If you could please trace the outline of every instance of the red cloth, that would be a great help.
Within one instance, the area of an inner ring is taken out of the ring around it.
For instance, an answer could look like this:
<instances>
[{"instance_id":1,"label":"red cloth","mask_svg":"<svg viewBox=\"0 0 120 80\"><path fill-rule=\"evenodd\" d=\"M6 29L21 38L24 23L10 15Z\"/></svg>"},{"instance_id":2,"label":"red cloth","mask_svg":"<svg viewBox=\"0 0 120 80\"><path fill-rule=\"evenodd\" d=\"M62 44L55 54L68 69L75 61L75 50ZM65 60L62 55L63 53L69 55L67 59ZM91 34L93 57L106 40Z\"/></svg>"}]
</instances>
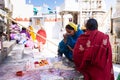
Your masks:
<instances>
[{"instance_id":1,"label":"red cloth","mask_svg":"<svg viewBox=\"0 0 120 80\"><path fill-rule=\"evenodd\" d=\"M85 80L114 80L114 75L112 61L112 53L111 46L109 40L109 36L97 30L93 30L95 31L88 31L84 33L86 34L82 34L78 39L74 48L73 54L73 58L76 66L76 69L82 73L83 73L83 74L85 78Z\"/></svg>"},{"instance_id":2,"label":"red cloth","mask_svg":"<svg viewBox=\"0 0 120 80\"><path fill-rule=\"evenodd\" d=\"M46 33L45 30L41 29L37 32L37 34L40 34L36 36L36 38L38 42L42 42L44 44L46 43ZM39 37L42 36L42 37ZM39 36L39 35L41 35ZM43 37L43 38L42 38Z\"/></svg>"}]
</instances>

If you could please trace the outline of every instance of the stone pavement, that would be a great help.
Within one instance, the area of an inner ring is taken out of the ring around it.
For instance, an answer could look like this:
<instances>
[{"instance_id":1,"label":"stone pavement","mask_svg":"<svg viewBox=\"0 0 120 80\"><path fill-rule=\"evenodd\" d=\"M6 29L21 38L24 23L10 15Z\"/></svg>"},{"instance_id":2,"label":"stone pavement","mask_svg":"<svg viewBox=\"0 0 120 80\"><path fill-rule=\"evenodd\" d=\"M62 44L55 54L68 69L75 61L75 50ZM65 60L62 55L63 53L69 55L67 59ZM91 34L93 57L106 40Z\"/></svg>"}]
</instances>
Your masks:
<instances>
[{"instance_id":1,"label":"stone pavement","mask_svg":"<svg viewBox=\"0 0 120 80\"><path fill-rule=\"evenodd\" d=\"M4 61L0 66L0 80L59 80L57 79L62 80L64 79L69 80L68 78L72 78L70 79L76 78L74 79L79 80L77 79L83 80L81 76L80 76L81 74L75 71L74 68L68 66L68 63L64 64L55 57L57 56L55 52L48 50L48 48L45 48L43 51L39 52L38 49L33 49L24 47L24 45L22 45L16 44L10 52L7 57ZM42 66L36 67L35 66L34 62L44 60L44 59L48 61L49 63L49 65ZM22 71L24 75L22 76L16 76L16 72L18 71ZM45 47L46 47L49 45L47 44ZM55 50L54 48L53 50ZM78 75L79 77L77 77Z\"/></svg>"},{"instance_id":2,"label":"stone pavement","mask_svg":"<svg viewBox=\"0 0 120 80\"><path fill-rule=\"evenodd\" d=\"M33 67L34 65L29 62L29 61L33 61L31 62L42 59L47 59L48 61L53 63L56 62L57 51L57 47L54 45L50 43L48 43L45 45L45 49L41 52L40 53L37 49L25 48L24 45L20 45L16 44L14 48L13 46L12 52L11 50L7 57L4 61L0 66L0 80L40 80L41 77L45 79L41 79L41 80L47 80L49 79L47 78L47 79L44 78L47 76L44 76L44 74L48 74L49 71L47 71L46 72L46 69L50 68L51 68L51 66L47 66L44 68L42 66L40 70L37 70L29 72L28 68L26 68L26 65L30 64L28 65L32 66L32 67L29 68L31 69L29 70L33 69ZM114 66L115 79L117 78L118 74L119 72L120 74L120 65L118 64L113 64ZM26 71L24 72L25 76L21 77L16 77L15 72L17 71L21 71L19 70ZM62 78L56 75L57 78L56 79L62 79ZM54 40L54 41L57 45L58 41L58 40ZM57 74L58 74L58 73L54 72L57 70L53 70L54 73ZM66 74L68 73L66 73L62 71L62 73ZM49 78L51 77L53 77L53 75L49 76ZM44 69L45 69L45 70L45 71L43 71L41 70ZM49 80L51 80L55 80L54 79L50 79ZM59 74L61 74L61 72L59 71L60 73ZM57 67L60 65L56 64L58 65ZM69 69L68 66L67 69ZM39 75L42 74L42 76ZM60 69L60 67L58 68ZM66 68L65 66L64 68ZM74 72L73 74L75 74ZM51 70L50 71L51 73ZM58 69L57 71L58 72ZM42 73L39 73L40 72Z\"/></svg>"}]
</instances>

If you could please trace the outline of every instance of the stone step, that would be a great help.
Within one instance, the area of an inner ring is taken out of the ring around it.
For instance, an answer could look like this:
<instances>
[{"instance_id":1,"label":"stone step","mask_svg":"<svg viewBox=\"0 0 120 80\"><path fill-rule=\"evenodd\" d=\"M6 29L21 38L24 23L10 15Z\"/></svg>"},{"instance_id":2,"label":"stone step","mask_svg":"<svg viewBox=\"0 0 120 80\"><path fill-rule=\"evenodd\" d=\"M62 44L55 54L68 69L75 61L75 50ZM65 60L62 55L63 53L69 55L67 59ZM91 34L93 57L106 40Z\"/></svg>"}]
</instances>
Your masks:
<instances>
[{"instance_id":1,"label":"stone step","mask_svg":"<svg viewBox=\"0 0 120 80\"><path fill-rule=\"evenodd\" d=\"M4 41L3 44L3 48L4 52L6 52L8 56L9 53L13 48L16 44L16 40L12 40L10 41Z\"/></svg>"},{"instance_id":2,"label":"stone step","mask_svg":"<svg viewBox=\"0 0 120 80\"><path fill-rule=\"evenodd\" d=\"M12 40L10 41L3 41L3 51L0 52L0 63L2 63L2 62L8 55L15 45L16 44L16 40Z\"/></svg>"}]
</instances>

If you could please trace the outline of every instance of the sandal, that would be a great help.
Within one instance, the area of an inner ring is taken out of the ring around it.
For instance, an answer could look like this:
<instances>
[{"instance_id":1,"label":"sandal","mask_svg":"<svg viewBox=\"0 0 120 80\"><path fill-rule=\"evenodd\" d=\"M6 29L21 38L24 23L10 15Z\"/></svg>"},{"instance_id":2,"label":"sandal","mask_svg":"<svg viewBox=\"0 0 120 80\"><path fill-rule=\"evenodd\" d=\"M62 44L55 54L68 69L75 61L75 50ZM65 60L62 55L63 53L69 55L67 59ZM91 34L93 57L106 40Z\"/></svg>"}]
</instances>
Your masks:
<instances>
[{"instance_id":1,"label":"sandal","mask_svg":"<svg viewBox=\"0 0 120 80\"><path fill-rule=\"evenodd\" d=\"M48 61L46 60L41 60L41 62L45 63L43 64L48 64Z\"/></svg>"}]
</instances>

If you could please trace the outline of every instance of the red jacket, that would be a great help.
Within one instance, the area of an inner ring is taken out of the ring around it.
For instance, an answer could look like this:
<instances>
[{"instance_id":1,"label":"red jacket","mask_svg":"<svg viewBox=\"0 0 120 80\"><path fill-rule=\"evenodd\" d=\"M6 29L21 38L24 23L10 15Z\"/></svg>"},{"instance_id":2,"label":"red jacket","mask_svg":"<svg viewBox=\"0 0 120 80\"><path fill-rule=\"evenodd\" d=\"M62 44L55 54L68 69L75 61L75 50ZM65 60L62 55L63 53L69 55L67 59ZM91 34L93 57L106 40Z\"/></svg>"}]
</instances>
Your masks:
<instances>
[{"instance_id":1,"label":"red jacket","mask_svg":"<svg viewBox=\"0 0 120 80\"><path fill-rule=\"evenodd\" d=\"M73 57L76 67L76 69L82 73L83 73L83 74L85 78L85 80L114 80L114 74L112 62L112 53L111 46L109 40L109 36L97 30L93 30L95 31L88 31L84 33L86 34L82 34L78 39L74 48Z\"/></svg>"},{"instance_id":2,"label":"red jacket","mask_svg":"<svg viewBox=\"0 0 120 80\"><path fill-rule=\"evenodd\" d=\"M46 36L47 38L45 30L41 29L37 32L38 36L37 34L36 38L38 42L42 42L44 45L46 42ZM39 37L39 35L40 35L40 36ZM40 37L41 36L43 37Z\"/></svg>"}]
</instances>

